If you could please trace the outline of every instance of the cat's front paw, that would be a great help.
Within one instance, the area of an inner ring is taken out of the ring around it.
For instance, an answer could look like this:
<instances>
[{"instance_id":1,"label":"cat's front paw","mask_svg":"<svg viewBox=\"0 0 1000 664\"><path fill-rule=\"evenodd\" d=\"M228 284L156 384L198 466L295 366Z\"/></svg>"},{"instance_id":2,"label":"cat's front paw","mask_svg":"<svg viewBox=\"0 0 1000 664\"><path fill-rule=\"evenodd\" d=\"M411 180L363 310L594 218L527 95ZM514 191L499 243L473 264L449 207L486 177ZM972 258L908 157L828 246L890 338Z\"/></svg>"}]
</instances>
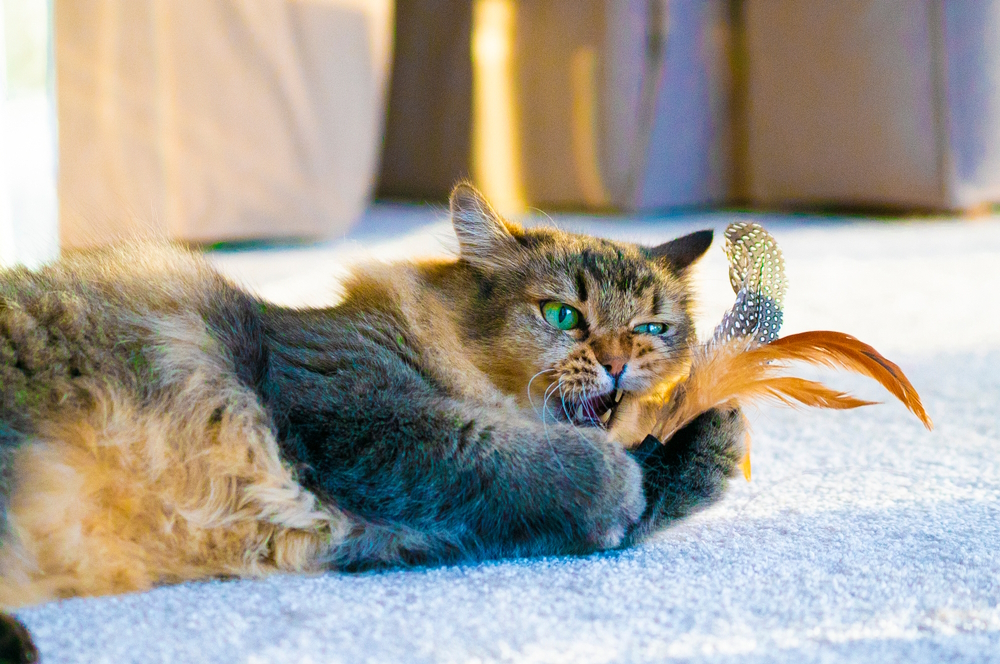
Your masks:
<instances>
[{"instance_id":1,"label":"cat's front paw","mask_svg":"<svg viewBox=\"0 0 1000 664\"><path fill-rule=\"evenodd\" d=\"M727 479L735 474L739 461L745 453L745 423L741 412L737 409L725 410L713 409L702 414L662 443L651 436L628 453L641 465L643 473L643 487L647 505L642 522L627 535L632 542L670 521L684 516L717 500L723 494Z\"/></svg>"},{"instance_id":2,"label":"cat's front paw","mask_svg":"<svg viewBox=\"0 0 1000 664\"><path fill-rule=\"evenodd\" d=\"M603 439L591 443L591 449L587 451L595 467L592 471L582 464L584 471L571 498L571 504L580 508L574 514L588 549L607 549L619 546L631 528L639 522L646 508L646 500L643 488L643 475L639 464L620 446Z\"/></svg>"}]
</instances>

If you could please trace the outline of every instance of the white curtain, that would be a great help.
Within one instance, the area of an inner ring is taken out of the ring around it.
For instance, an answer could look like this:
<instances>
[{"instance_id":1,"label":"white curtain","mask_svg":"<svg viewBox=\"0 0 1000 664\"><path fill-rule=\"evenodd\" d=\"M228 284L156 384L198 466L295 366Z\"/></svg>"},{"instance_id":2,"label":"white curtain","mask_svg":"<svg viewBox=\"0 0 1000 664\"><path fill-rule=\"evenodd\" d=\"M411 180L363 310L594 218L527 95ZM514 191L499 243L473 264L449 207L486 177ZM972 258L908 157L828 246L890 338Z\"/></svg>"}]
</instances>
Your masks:
<instances>
[{"instance_id":1,"label":"white curtain","mask_svg":"<svg viewBox=\"0 0 1000 664\"><path fill-rule=\"evenodd\" d=\"M34 267L54 259L58 253L58 235L56 189L56 142L51 47L51 2L47 0L1 0L0 5L0 265L21 263Z\"/></svg>"},{"instance_id":2,"label":"white curtain","mask_svg":"<svg viewBox=\"0 0 1000 664\"><path fill-rule=\"evenodd\" d=\"M0 266L12 264L16 260L13 223L10 206L9 188L7 134L6 110L7 88L6 82L7 72L4 11L0 11Z\"/></svg>"}]
</instances>

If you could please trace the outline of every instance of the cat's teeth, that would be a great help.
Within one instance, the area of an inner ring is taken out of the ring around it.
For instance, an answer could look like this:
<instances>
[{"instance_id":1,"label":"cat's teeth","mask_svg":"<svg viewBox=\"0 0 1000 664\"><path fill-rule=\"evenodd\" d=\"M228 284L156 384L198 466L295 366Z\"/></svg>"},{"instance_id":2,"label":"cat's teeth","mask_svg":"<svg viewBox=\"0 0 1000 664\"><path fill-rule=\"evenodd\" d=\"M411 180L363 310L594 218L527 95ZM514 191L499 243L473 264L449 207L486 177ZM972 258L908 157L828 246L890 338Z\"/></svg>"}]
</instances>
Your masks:
<instances>
[{"instance_id":1,"label":"cat's teeth","mask_svg":"<svg viewBox=\"0 0 1000 664\"><path fill-rule=\"evenodd\" d=\"M579 405L575 414L575 419L579 420L583 419L584 411L583 404Z\"/></svg>"},{"instance_id":2,"label":"cat's teeth","mask_svg":"<svg viewBox=\"0 0 1000 664\"><path fill-rule=\"evenodd\" d=\"M621 400L623 392L623 390L622 389L618 389L615 396L615 403L617 403Z\"/></svg>"},{"instance_id":3,"label":"cat's teeth","mask_svg":"<svg viewBox=\"0 0 1000 664\"><path fill-rule=\"evenodd\" d=\"M600 416L600 420L604 423L606 424L609 420L611 416L612 412L611 408L604 413L604 414Z\"/></svg>"}]
</instances>

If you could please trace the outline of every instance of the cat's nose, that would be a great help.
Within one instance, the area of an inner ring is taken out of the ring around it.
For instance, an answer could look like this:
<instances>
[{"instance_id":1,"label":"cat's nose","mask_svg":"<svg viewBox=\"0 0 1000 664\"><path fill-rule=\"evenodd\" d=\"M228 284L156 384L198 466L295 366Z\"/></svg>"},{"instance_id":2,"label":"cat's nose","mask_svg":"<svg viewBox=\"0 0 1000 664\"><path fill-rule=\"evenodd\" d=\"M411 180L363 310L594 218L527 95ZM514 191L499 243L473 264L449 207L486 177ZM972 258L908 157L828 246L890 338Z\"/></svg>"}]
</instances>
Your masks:
<instances>
[{"instance_id":1,"label":"cat's nose","mask_svg":"<svg viewBox=\"0 0 1000 664\"><path fill-rule=\"evenodd\" d=\"M627 366L626 360L621 358L612 358L608 364L603 364L604 368L612 379L615 388L617 388L619 381Z\"/></svg>"}]
</instances>

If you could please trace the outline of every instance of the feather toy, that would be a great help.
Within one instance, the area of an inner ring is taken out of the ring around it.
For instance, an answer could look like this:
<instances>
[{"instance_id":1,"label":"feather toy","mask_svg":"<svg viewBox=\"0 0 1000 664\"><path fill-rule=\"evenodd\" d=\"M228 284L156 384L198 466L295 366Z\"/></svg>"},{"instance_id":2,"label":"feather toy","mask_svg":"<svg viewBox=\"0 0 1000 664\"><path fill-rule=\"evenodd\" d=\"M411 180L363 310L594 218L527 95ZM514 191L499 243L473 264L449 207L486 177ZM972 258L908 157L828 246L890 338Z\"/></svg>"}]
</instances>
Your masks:
<instances>
[{"instance_id":1,"label":"feather toy","mask_svg":"<svg viewBox=\"0 0 1000 664\"><path fill-rule=\"evenodd\" d=\"M756 223L733 223L725 231L725 250L730 263L730 280L737 297L734 305L725 315L709 342L694 352L688 376L675 385L663 405L651 435L661 441L666 440L701 413L719 406L741 406L763 401L835 409L850 409L875 403L834 390L818 382L787 375L792 364L803 363L847 370L873 378L903 403L929 430L933 426L916 391L900 369L870 346L847 334L829 331L811 331L778 338L786 285L782 255L773 237ZM746 455L740 465L746 478L750 479L749 436Z\"/></svg>"}]
</instances>

